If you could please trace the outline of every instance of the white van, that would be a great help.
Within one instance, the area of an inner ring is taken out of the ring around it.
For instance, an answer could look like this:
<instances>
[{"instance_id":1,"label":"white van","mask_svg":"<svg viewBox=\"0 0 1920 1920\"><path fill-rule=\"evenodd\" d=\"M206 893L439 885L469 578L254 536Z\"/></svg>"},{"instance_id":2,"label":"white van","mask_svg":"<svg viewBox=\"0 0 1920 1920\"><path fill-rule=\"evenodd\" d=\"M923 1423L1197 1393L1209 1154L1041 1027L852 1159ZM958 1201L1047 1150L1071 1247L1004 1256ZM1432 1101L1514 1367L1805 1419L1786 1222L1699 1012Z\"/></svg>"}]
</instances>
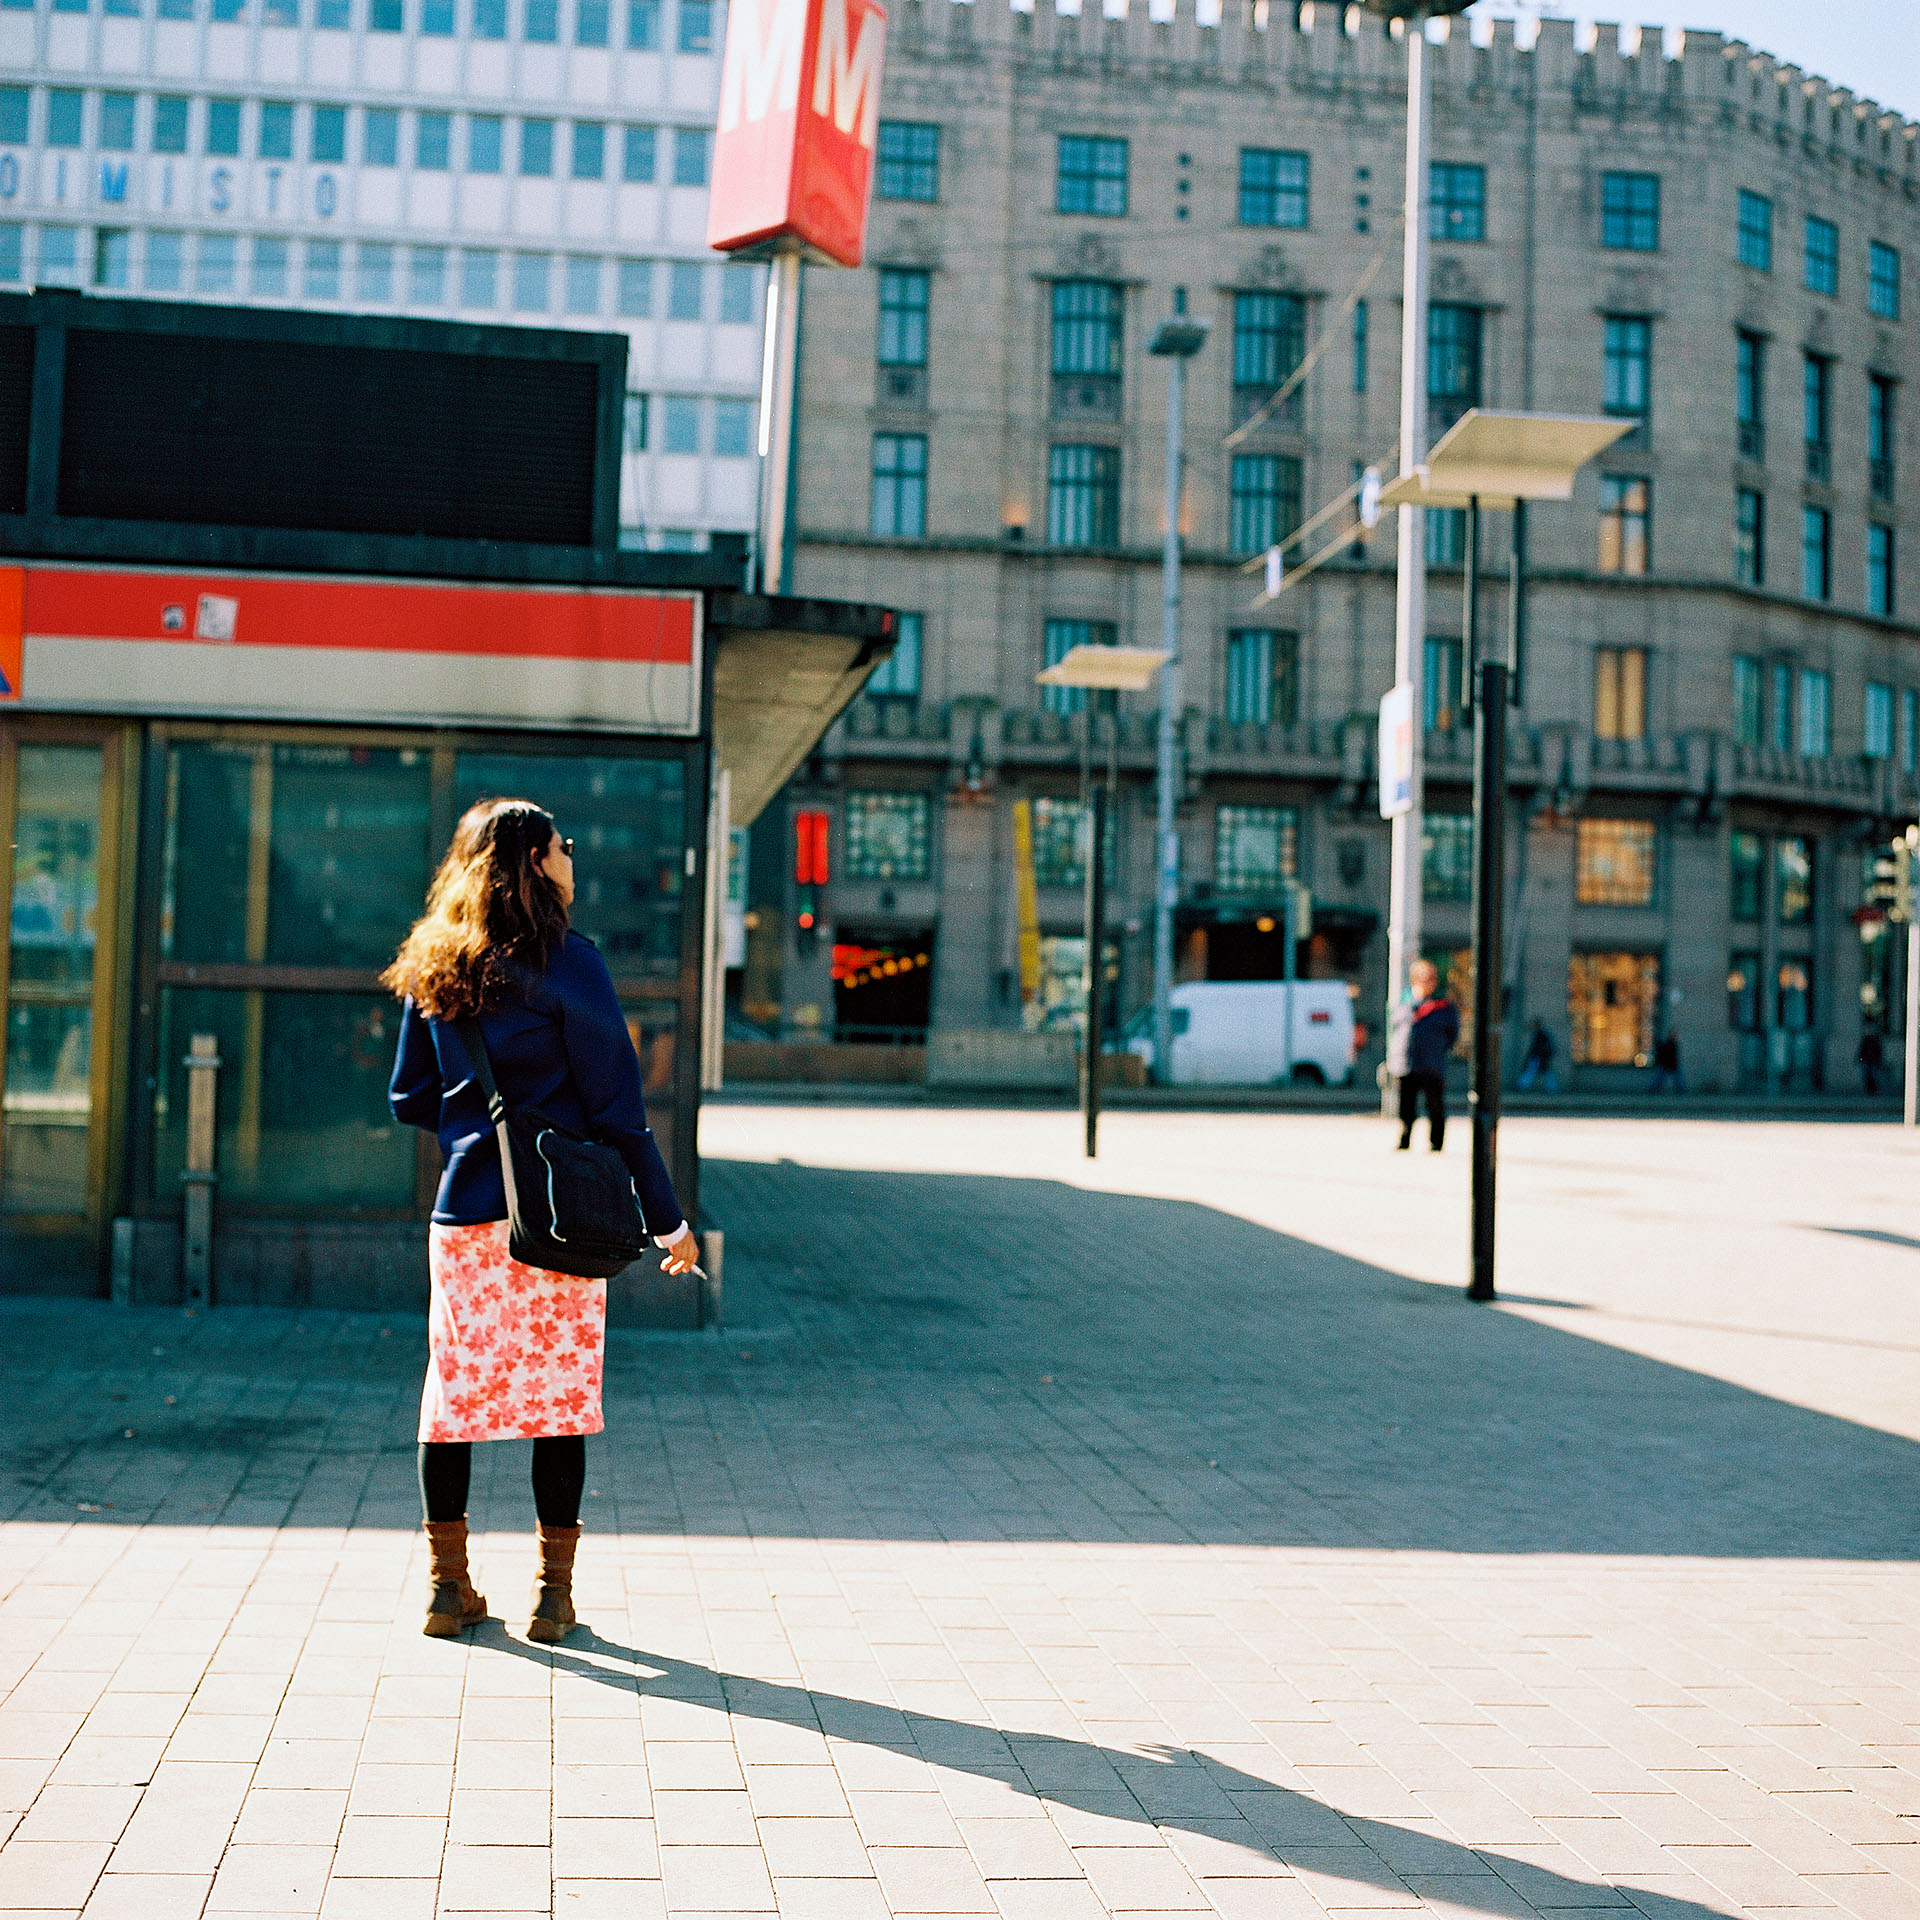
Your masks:
<instances>
[{"instance_id":1,"label":"white van","mask_svg":"<svg viewBox=\"0 0 1920 1920\"><path fill-rule=\"evenodd\" d=\"M1194 982L1175 986L1171 994L1172 1023L1171 1082L1177 1085L1346 1085L1356 1060L1352 996L1345 981ZM1152 1060L1152 1017L1150 1008L1128 1025L1128 1050Z\"/></svg>"}]
</instances>

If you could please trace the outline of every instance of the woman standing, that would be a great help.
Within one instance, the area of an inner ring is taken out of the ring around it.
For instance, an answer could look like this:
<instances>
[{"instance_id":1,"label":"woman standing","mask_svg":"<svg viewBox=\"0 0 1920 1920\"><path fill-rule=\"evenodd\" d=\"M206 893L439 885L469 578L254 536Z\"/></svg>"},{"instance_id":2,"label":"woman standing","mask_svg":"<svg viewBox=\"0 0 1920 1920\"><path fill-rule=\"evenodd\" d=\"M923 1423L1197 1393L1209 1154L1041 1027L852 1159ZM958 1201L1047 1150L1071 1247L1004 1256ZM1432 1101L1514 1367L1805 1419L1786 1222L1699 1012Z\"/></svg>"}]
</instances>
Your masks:
<instances>
[{"instance_id":1,"label":"woman standing","mask_svg":"<svg viewBox=\"0 0 1920 1920\"><path fill-rule=\"evenodd\" d=\"M528 1638L557 1644L577 1623L570 1592L585 1474L585 1435L601 1431L606 1282L532 1268L510 1258L508 1211L497 1136L456 1023L476 1017L498 1089L509 1106L535 1106L559 1127L591 1135L619 1152L630 1170L645 1222L674 1274L693 1270L698 1253L645 1115L637 1058L604 959L567 921L574 892L572 846L545 811L524 800L485 800L466 811L430 888L425 911L382 980L406 1002L389 1098L397 1119L438 1133L445 1164L431 1223L429 1354L419 1429L419 1475L434 1583L423 1632L449 1638L487 1615L468 1573L466 1511L473 1441L529 1437L541 1557Z\"/></svg>"}]
</instances>

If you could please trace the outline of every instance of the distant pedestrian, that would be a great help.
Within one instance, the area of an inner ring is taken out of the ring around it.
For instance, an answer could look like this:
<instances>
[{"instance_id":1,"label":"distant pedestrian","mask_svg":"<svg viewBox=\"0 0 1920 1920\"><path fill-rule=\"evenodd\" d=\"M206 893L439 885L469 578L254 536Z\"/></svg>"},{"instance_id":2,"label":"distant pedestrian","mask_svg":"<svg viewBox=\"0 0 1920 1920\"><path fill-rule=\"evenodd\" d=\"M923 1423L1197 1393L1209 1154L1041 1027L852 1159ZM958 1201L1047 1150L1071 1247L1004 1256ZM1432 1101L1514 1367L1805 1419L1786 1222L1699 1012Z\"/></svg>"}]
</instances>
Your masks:
<instances>
[{"instance_id":1,"label":"distant pedestrian","mask_svg":"<svg viewBox=\"0 0 1920 1920\"><path fill-rule=\"evenodd\" d=\"M601 1431L606 1283L524 1265L510 1257L507 1199L496 1130L456 1024L475 1018L498 1091L508 1107L534 1107L554 1126L614 1147L628 1167L646 1224L675 1274L693 1270L698 1253L645 1115L637 1056L605 962L593 944L568 928L574 889L572 846L543 809L523 800L487 800L466 811L428 894L427 909L382 980L406 1000L389 1099L399 1120L437 1133L445 1161L429 1232L431 1301L417 1461L434 1584L423 1631L448 1638L487 1616L468 1573L466 1513L473 1441L530 1438L541 1561L527 1637L555 1644L578 1625L571 1594L586 1466L585 1435Z\"/></svg>"},{"instance_id":2,"label":"distant pedestrian","mask_svg":"<svg viewBox=\"0 0 1920 1920\"><path fill-rule=\"evenodd\" d=\"M1682 1095L1686 1091L1681 1061L1680 1041L1676 1031L1669 1029L1657 1043L1654 1054L1654 1072L1653 1091L1656 1095L1669 1090Z\"/></svg>"},{"instance_id":3,"label":"distant pedestrian","mask_svg":"<svg viewBox=\"0 0 1920 1920\"><path fill-rule=\"evenodd\" d=\"M1459 1010L1441 990L1437 968L1430 961L1418 960L1409 969L1410 999L1395 1010L1392 1053L1399 1077L1400 1151L1408 1150L1421 1099L1425 1101L1431 1151L1442 1152L1445 1132L1445 1085L1448 1057L1459 1035Z\"/></svg>"},{"instance_id":4,"label":"distant pedestrian","mask_svg":"<svg viewBox=\"0 0 1920 1920\"><path fill-rule=\"evenodd\" d=\"M1537 1086L1547 1093L1557 1092L1557 1080L1554 1070L1555 1044L1543 1022L1536 1019L1518 1077L1518 1089L1528 1090Z\"/></svg>"},{"instance_id":5,"label":"distant pedestrian","mask_svg":"<svg viewBox=\"0 0 1920 1920\"><path fill-rule=\"evenodd\" d=\"M1884 1064L1884 1042L1878 1031L1870 1029L1863 1034L1857 1053L1857 1060L1861 1069L1865 1094L1870 1097L1878 1095L1880 1077Z\"/></svg>"}]
</instances>

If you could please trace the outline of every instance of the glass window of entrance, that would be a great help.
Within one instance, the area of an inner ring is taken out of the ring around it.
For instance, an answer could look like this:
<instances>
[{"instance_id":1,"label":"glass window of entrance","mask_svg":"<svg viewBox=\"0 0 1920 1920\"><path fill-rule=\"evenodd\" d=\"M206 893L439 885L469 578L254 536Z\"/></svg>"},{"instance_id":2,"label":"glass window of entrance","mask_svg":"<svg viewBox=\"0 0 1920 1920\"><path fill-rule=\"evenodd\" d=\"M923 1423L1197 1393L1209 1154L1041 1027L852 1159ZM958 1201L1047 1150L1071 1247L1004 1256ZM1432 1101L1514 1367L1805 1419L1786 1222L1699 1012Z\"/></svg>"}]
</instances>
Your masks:
<instances>
[{"instance_id":1,"label":"glass window of entrance","mask_svg":"<svg viewBox=\"0 0 1920 1920\"><path fill-rule=\"evenodd\" d=\"M930 877L930 803L925 793L850 792L846 798L845 824L846 840L845 866L849 880L920 881Z\"/></svg>"},{"instance_id":2,"label":"glass window of entrance","mask_svg":"<svg viewBox=\"0 0 1920 1920\"><path fill-rule=\"evenodd\" d=\"M1727 985L1728 1001L1728 1024L1735 1032L1754 1033L1761 1029L1759 978L1763 959L1756 950L1737 950L1730 954Z\"/></svg>"},{"instance_id":3,"label":"glass window of entrance","mask_svg":"<svg viewBox=\"0 0 1920 1920\"><path fill-rule=\"evenodd\" d=\"M1297 812L1292 808L1222 805L1216 813L1215 887L1224 894L1271 894L1297 871Z\"/></svg>"},{"instance_id":4,"label":"glass window of entrance","mask_svg":"<svg viewBox=\"0 0 1920 1920\"><path fill-rule=\"evenodd\" d=\"M1041 797L1032 802L1033 853L1036 885L1072 888L1085 884L1085 842L1088 829L1088 807L1079 801ZM1107 822L1111 833L1111 815Z\"/></svg>"},{"instance_id":5,"label":"glass window of entrance","mask_svg":"<svg viewBox=\"0 0 1920 1920\"><path fill-rule=\"evenodd\" d=\"M1622 952L1574 953L1568 963L1568 1001L1571 1058L1576 1065L1645 1067L1651 1063L1659 1008L1660 960L1655 954Z\"/></svg>"},{"instance_id":6,"label":"glass window of entrance","mask_svg":"<svg viewBox=\"0 0 1920 1920\"><path fill-rule=\"evenodd\" d=\"M1582 817L1577 825L1576 894L1578 904L1642 907L1651 904L1654 896L1656 837L1653 822Z\"/></svg>"}]
</instances>

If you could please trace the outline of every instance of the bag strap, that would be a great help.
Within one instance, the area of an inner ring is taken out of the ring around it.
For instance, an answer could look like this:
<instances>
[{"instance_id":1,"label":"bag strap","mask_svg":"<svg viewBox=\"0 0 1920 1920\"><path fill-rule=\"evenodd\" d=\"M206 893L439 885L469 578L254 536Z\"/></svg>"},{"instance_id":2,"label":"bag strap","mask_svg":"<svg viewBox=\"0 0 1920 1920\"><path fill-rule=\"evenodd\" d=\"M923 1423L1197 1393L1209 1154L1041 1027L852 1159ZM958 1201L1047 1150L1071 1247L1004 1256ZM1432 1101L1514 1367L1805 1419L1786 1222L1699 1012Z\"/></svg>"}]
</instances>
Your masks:
<instances>
[{"instance_id":1,"label":"bag strap","mask_svg":"<svg viewBox=\"0 0 1920 1920\"><path fill-rule=\"evenodd\" d=\"M505 1118L505 1104L498 1090L491 1067L490 1058L478 1019L470 1015L452 1023L466 1050L475 1080L486 1102L489 1117L497 1127Z\"/></svg>"}]
</instances>

